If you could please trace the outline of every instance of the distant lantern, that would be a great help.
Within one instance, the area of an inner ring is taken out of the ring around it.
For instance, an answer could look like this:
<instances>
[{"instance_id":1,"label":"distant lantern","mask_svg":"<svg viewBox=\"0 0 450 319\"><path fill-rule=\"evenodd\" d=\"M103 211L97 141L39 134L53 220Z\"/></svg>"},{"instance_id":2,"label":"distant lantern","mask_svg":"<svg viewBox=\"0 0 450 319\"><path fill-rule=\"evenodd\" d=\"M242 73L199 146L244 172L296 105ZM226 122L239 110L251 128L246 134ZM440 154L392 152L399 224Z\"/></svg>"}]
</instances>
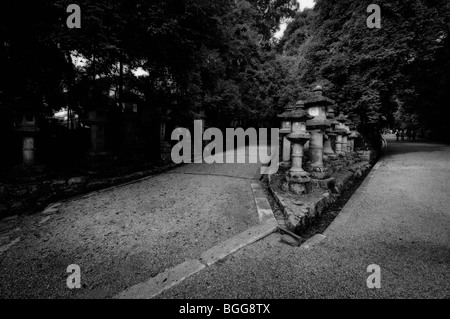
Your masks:
<instances>
[{"instance_id":1,"label":"distant lantern","mask_svg":"<svg viewBox=\"0 0 450 319\"><path fill-rule=\"evenodd\" d=\"M36 164L36 155L35 157L36 150L36 146L35 139L37 134L40 130L37 125L37 120L36 115L32 114L26 114L22 116L21 120L18 124L16 131L22 135L22 146L23 164L28 165L32 165Z\"/></svg>"},{"instance_id":2,"label":"distant lantern","mask_svg":"<svg viewBox=\"0 0 450 319\"><path fill-rule=\"evenodd\" d=\"M328 159L336 159L336 155L332 147L332 142L334 142L336 138L337 135L335 131L336 126L339 125L339 122L335 120L335 114L334 109L330 106L327 111L326 115L328 120L330 121L331 127L326 130L324 136L325 140L324 145L324 155Z\"/></svg>"},{"instance_id":3,"label":"distant lantern","mask_svg":"<svg viewBox=\"0 0 450 319\"><path fill-rule=\"evenodd\" d=\"M292 122L291 115L296 106L294 103L289 103L286 108L284 112L278 116L281 120L280 138L282 142L282 159L281 166L288 166L290 161L291 153L291 143L286 136L292 132Z\"/></svg>"},{"instance_id":4,"label":"distant lantern","mask_svg":"<svg viewBox=\"0 0 450 319\"><path fill-rule=\"evenodd\" d=\"M344 135L346 138L347 132L347 131L344 123L348 120L347 119L343 114L344 113L340 113L340 115L334 119L339 123L336 127L335 131L337 135L336 142L336 154L340 155L344 155L346 151L344 145Z\"/></svg>"}]
</instances>

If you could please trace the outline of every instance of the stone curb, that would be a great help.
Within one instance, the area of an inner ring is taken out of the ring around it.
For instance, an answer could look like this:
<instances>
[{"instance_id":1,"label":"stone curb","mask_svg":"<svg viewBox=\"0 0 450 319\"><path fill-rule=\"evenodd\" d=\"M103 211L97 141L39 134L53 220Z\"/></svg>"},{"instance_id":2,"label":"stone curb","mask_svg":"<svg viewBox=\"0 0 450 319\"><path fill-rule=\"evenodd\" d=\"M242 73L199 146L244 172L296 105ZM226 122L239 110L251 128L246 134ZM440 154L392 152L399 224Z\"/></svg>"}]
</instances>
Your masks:
<instances>
[{"instance_id":1,"label":"stone curb","mask_svg":"<svg viewBox=\"0 0 450 319\"><path fill-rule=\"evenodd\" d=\"M275 217L272 210L269 202L263 190L262 186L258 183L252 183L251 186L256 206L260 223L262 223L266 221L266 220L275 219Z\"/></svg>"},{"instance_id":2,"label":"stone curb","mask_svg":"<svg viewBox=\"0 0 450 319\"><path fill-rule=\"evenodd\" d=\"M110 191L119 187L121 187L144 181L148 179L153 178L159 174L166 172L166 171L180 166L180 164L170 164L163 167L154 170L148 175L135 180L128 181L112 186L88 192L83 194L77 195L60 200L47 205L43 211L38 214L45 215L50 215L58 212L60 206L65 203L73 201L87 198Z\"/></svg>"},{"instance_id":3,"label":"stone curb","mask_svg":"<svg viewBox=\"0 0 450 319\"><path fill-rule=\"evenodd\" d=\"M75 177L69 179L59 180L50 180L37 184L24 185L25 190L21 190L24 198L25 194L29 197L28 202L22 200L15 209L16 211L25 210L30 210L33 202L35 210L46 206L42 205L49 203L44 210L55 204L70 201L79 198L86 198L100 192L107 191L119 186L123 186L141 181L174 168L183 165L179 164L171 163L164 166L124 175L100 179L91 179L87 176ZM36 194L40 194L41 199L45 191L45 199L40 202L38 201L34 202ZM7 208L18 201L15 199L10 202L5 204ZM56 203L50 201L60 198ZM5 212L1 209L0 214ZM7 216L1 220L3 221Z\"/></svg>"},{"instance_id":4,"label":"stone curb","mask_svg":"<svg viewBox=\"0 0 450 319\"><path fill-rule=\"evenodd\" d=\"M174 286L203 269L211 266L218 261L223 259L240 249L261 239L277 231L278 226L275 219L269 219L259 225L254 226L239 234L213 247L202 254L199 260L189 260L172 268L168 269L147 281L135 285L130 287L113 297L115 299L149 299L158 295Z\"/></svg>"},{"instance_id":5,"label":"stone curb","mask_svg":"<svg viewBox=\"0 0 450 319\"><path fill-rule=\"evenodd\" d=\"M271 175L268 175L268 190L275 200L275 201L281 208L284 216L286 216L285 205L284 206L285 203L283 199L273 188L271 183L272 183L271 179ZM281 221L278 221L279 225L282 227L286 227L286 225L285 220Z\"/></svg>"},{"instance_id":6,"label":"stone curb","mask_svg":"<svg viewBox=\"0 0 450 319\"><path fill-rule=\"evenodd\" d=\"M14 245L21 240L21 237L19 237L10 242L4 245L0 246L0 255L4 252L6 252L8 250Z\"/></svg>"},{"instance_id":7,"label":"stone curb","mask_svg":"<svg viewBox=\"0 0 450 319\"><path fill-rule=\"evenodd\" d=\"M315 234L314 236L310 238L301 245L300 248L307 249L311 248L322 241L326 238L326 236L322 234Z\"/></svg>"},{"instance_id":8,"label":"stone curb","mask_svg":"<svg viewBox=\"0 0 450 319\"><path fill-rule=\"evenodd\" d=\"M164 291L178 284L188 277L207 267L198 260L189 260L172 268L168 269L147 281L134 285L113 297L113 299L150 299L160 294Z\"/></svg>"},{"instance_id":9,"label":"stone curb","mask_svg":"<svg viewBox=\"0 0 450 319\"><path fill-rule=\"evenodd\" d=\"M259 225L254 226L239 234L229 239L222 242L210 249L203 253L200 258L200 261L209 266L224 258L240 249L261 239L271 234L277 230L278 224L274 218L266 221Z\"/></svg>"}]
</instances>

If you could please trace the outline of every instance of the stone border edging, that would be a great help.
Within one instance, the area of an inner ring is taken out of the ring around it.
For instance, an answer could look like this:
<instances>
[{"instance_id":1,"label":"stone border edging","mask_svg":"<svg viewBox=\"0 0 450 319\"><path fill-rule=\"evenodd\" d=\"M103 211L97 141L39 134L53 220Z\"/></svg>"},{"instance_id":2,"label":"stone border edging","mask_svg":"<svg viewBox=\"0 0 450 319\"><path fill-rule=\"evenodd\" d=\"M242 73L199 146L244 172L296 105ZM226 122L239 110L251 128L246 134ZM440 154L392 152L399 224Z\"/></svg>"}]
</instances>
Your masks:
<instances>
[{"instance_id":1,"label":"stone border edging","mask_svg":"<svg viewBox=\"0 0 450 319\"><path fill-rule=\"evenodd\" d=\"M192 259L168 269L144 282L136 284L113 296L113 299L150 299L159 295L165 291L180 283L189 277L225 258L238 250L263 238L277 231L278 226L275 219L269 219L259 225L251 227L245 231L211 248L202 254L199 259Z\"/></svg>"},{"instance_id":2,"label":"stone border edging","mask_svg":"<svg viewBox=\"0 0 450 319\"><path fill-rule=\"evenodd\" d=\"M346 181L352 181L354 177L360 176L363 174L361 171L365 172L372 165L367 161L365 161L346 167L347 176L346 174L343 181L336 182L335 186L339 191L336 193L332 193L330 189L313 203L309 205L303 206L303 208L296 208L296 211L293 211L294 204L293 204L278 193L274 188L271 176L268 177L269 183L269 190L277 203L282 209L286 219L286 225L289 231L293 231L298 228L303 228L316 217L320 216L324 208L330 203L335 201L345 188ZM311 238L300 246L306 245L307 247L312 246L313 239ZM340 212L336 218L338 220ZM297 228L293 229L295 224ZM316 237L313 241L317 241Z\"/></svg>"},{"instance_id":3,"label":"stone border edging","mask_svg":"<svg viewBox=\"0 0 450 319\"><path fill-rule=\"evenodd\" d=\"M120 177L120 178L124 178L124 182L120 182L116 185L85 192L81 194L61 199L46 206L39 214L45 215L49 215L57 212L57 208L64 203L86 198L112 190L116 188L125 186L143 181L154 177L158 174L160 174L177 167L182 164L176 164L172 163L162 167L147 171L143 172L138 172ZM132 178L140 175L140 178L134 179ZM114 177L110 180L118 179L119 177ZM130 180L126 180L128 177Z\"/></svg>"}]
</instances>

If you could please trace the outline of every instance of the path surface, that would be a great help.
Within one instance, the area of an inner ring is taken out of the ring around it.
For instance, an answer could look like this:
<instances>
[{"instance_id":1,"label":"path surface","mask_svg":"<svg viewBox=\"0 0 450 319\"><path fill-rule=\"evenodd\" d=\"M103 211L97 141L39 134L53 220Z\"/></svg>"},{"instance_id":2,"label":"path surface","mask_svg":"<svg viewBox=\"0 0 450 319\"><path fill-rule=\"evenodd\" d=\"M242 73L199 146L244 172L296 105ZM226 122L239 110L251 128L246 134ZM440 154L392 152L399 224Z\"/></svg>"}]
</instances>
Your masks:
<instances>
[{"instance_id":1,"label":"path surface","mask_svg":"<svg viewBox=\"0 0 450 319\"><path fill-rule=\"evenodd\" d=\"M161 175L148 178L138 182L113 188L88 197L70 201L60 206L57 214L46 216L38 214L0 223L0 298L99 298L110 297L135 284L150 278L189 259L199 258L202 253L221 242L259 223L258 214L254 201L251 184L258 181L260 164L188 164ZM83 289L69 290L66 285L67 267L75 263L81 267ZM247 155L246 162L250 162Z\"/></svg>"},{"instance_id":2,"label":"path surface","mask_svg":"<svg viewBox=\"0 0 450 319\"><path fill-rule=\"evenodd\" d=\"M412 143L390 141L388 152L371 180L351 198L341 213L339 220L325 233L326 239L309 249L291 247L279 242L279 234L274 234L250 246L244 248L222 262L194 275L175 287L161 294L158 298L450 298L450 146L418 142ZM381 266L381 289L367 289L366 279L370 274L365 270L371 263Z\"/></svg>"}]
</instances>

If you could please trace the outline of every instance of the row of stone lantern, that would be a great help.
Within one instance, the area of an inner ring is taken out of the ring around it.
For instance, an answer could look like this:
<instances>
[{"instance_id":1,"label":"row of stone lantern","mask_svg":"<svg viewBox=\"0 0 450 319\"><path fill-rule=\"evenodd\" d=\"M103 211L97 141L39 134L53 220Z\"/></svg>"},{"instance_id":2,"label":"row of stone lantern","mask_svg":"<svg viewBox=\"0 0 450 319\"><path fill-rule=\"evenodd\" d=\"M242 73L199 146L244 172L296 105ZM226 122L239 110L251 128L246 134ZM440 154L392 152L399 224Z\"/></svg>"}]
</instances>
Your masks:
<instances>
[{"instance_id":1,"label":"row of stone lantern","mask_svg":"<svg viewBox=\"0 0 450 319\"><path fill-rule=\"evenodd\" d=\"M333 107L334 101L323 96L322 87L318 86L313 91L313 95L305 101L299 101L293 105L288 105L284 113L280 114L279 118L283 121L280 132L282 140L282 166L288 167L291 163L289 173L286 177L290 190L300 194L305 193L307 188L306 184L310 182L310 177L317 179L323 179L329 177L329 172L324 163L324 159L331 160L337 159L337 156L344 156L354 152L354 139L360 135L355 131L356 125L341 113L336 119ZM303 155L304 145L309 141L309 160L305 167L308 172L303 169ZM332 144L336 145L333 151Z\"/></svg>"}]
</instances>

